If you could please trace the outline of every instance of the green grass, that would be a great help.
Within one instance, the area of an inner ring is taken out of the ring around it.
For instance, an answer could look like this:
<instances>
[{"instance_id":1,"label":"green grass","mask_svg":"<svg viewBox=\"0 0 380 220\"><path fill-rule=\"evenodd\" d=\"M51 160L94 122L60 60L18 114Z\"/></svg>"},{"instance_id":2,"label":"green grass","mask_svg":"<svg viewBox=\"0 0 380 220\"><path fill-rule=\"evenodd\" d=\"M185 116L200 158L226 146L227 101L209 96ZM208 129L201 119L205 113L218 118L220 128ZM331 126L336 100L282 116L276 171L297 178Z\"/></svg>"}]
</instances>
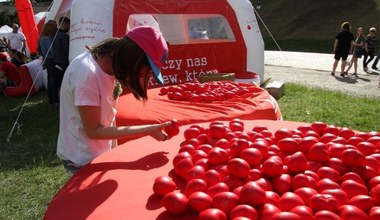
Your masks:
<instances>
[{"instance_id":1,"label":"green grass","mask_svg":"<svg viewBox=\"0 0 380 220\"><path fill-rule=\"evenodd\" d=\"M55 154L58 128L58 109L47 104L45 91L29 98L18 121L22 125L20 134L15 131L12 136L10 142L6 141L8 135L26 98L8 98L0 95L1 110L0 115L0 219L4 220L13 219L21 220L42 219L47 206L56 193L68 179L68 175L64 171ZM343 127L347 127L362 131L380 131L380 100L353 97L339 93L317 89L313 89L298 85L288 83L285 89L285 95L278 102L285 120L307 122L321 121Z\"/></svg>"},{"instance_id":2,"label":"green grass","mask_svg":"<svg viewBox=\"0 0 380 220\"><path fill-rule=\"evenodd\" d=\"M333 41L329 39L328 40L314 39L309 39L287 40L276 40L276 43L273 39L269 38L265 38L264 40L265 46L265 50L268 50L279 51L281 47L282 52L283 51L292 51L303 52L324 53L332 53L333 47ZM277 43L280 47L279 49L277 45Z\"/></svg>"}]
</instances>

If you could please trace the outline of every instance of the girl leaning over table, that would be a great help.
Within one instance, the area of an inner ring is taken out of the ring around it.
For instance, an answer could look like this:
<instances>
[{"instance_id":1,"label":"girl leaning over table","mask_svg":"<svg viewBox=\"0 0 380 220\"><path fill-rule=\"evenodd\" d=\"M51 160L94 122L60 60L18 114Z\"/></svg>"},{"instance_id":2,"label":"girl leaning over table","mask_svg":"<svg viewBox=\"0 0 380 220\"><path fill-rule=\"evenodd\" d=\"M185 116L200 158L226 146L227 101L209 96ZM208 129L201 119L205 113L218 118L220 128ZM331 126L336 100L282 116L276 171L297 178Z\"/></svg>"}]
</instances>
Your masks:
<instances>
[{"instance_id":1,"label":"girl leaning over table","mask_svg":"<svg viewBox=\"0 0 380 220\"><path fill-rule=\"evenodd\" d=\"M140 26L131 30L122 38L108 38L94 46L87 46L88 51L83 52L72 61L65 72L60 95L60 122L57 149L57 154L67 172L71 175L98 156L110 150L117 145L115 140L127 137L139 137L147 134L159 141L164 141L169 138L162 130L172 123L169 121L158 124L152 124L137 126L115 126L116 103L121 92L120 82L139 100L147 101L147 88L149 80L152 74L158 83L164 84L160 70L168 55L168 46L161 33L157 29L147 26Z\"/></svg>"}]
</instances>

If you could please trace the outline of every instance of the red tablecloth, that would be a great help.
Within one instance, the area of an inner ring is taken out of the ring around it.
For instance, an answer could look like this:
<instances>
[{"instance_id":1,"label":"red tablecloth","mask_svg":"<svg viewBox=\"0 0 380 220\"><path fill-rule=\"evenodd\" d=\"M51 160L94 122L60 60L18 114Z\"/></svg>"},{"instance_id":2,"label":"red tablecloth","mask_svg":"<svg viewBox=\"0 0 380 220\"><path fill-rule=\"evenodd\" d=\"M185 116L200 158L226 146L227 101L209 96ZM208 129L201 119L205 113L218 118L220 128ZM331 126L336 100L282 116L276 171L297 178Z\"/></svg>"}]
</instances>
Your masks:
<instances>
[{"instance_id":1,"label":"red tablecloth","mask_svg":"<svg viewBox=\"0 0 380 220\"><path fill-rule=\"evenodd\" d=\"M241 97L223 101L208 103L197 103L185 101L181 101L169 100L167 96L159 95L161 88L157 88L148 90L148 95L149 99L144 103L135 99L132 94L128 94L124 95L119 98L118 109L116 120L118 125L138 125L150 123L158 123L173 119L177 119L181 125L205 122L215 120L230 120L234 118L238 118L248 120L261 119L278 120L282 120L281 112L276 100L264 89L253 85L249 85L254 88L251 92ZM120 140L121 144L126 140Z\"/></svg>"},{"instance_id":2,"label":"red tablecloth","mask_svg":"<svg viewBox=\"0 0 380 220\"><path fill-rule=\"evenodd\" d=\"M153 194L152 186L155 178L162 175L174 177L173 170L172 160L177 153L181 142L184 141L183 131L191 125L187 125L180 128L180 134L165 142L158 142L149 137L145 137L124 143L111 151L100 156L91 163L80 170L67 182L52 200L48 207L44 217L45 220L90 219L106 220L115 219L159 219L163 220L178 219L179 217L169 214L161 204L161 198ZM306 123L295 122L264 120L244 120L246 131L250 130L257 125L265 125L273 132L281 128L285 128L294 129ZM180 219L196 219L196 215L188 211L185 215L181 215ZM208 123L198 123L201 125L208 126Z\"/></svg>"}]
</instances>

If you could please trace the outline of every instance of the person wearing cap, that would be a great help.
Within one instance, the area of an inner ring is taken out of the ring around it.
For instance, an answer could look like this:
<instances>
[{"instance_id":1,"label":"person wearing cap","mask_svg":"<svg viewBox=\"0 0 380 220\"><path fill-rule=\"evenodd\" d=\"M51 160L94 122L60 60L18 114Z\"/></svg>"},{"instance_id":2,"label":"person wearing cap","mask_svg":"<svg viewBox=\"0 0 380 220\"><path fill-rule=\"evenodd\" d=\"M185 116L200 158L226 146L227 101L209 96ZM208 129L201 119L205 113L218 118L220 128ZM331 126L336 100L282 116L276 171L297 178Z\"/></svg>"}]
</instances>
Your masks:
<instances>
[{"instance_id":1,"label":"person wearing cap","mask_svg":"<svg viewBox=\"0 0 380 220\"><path fill-rule=\"evenodd\" d=\"M87 46L88 51L83 52L72 61L65 72L60 93L60 121L57 148L57 154L67 172L72 175L81 167L87 164L101 154L110 150L118 144L114 140L127 137L134 138L149 135L158 141L164 141L170 138L162 131L165 127L171 125L170 121L157 124L151 124L136 126L115 126L116 107L122 84L139 100L144 101L148 99L147 91L148 83L152 75L159 84L164 84L160 70L167 57L168 51L168 46L162 35L157 29L147 26L140 26L130 30L123 38L108 38L93 46Z\"/></svg>"},{"instance_id":2,"label":"person wearing cap","mask_svg":"<svg viewBox=\"0 0 380 220\"><path fill-rule=\"evenodd\" d=\"M3 93L6 87L14 87L18 86L21 82L21 78L18 67L14 64L9 61L7 57L4 53L0 53L0 92Z\"/></svg>"}]
</instances>

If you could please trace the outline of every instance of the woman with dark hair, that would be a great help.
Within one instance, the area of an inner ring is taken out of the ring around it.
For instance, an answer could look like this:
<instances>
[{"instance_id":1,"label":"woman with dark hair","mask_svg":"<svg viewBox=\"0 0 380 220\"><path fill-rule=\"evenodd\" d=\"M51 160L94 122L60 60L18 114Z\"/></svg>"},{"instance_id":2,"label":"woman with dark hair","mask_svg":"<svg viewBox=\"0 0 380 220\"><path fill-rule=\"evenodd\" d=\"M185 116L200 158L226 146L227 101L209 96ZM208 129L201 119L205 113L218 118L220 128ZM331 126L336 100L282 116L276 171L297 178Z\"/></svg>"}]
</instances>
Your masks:
<instances>
[{"instance_id":1,"label":"woman with dark hair","mask_svg":"<svg viewBox=\"0 0 380 220\"><path fill-rule=\"evenodd\" d=\"M54 38L54 34L56 33L57 29L57 25L55 21L50 20L44 25L40 34L38 43L39 47L38 47L40 55L43 57L43 67L47 72L47 93L49 104L57 104L59 100L59 80L57 76L54 71L54 52L52 47L52 43Z\"/></svg>"},{"instance_id":2,"label":"woman with dark hair","mask_svg":"<svg viewBox=\"0 0 380 220\"><path fill-rule=\"evenodd\" d=\"M81 54L72 61L65 72L60 94L60 123L58 140L57 153L67 171L71 174L75 173L78 169L88 163L101 154L110 150L118 144L114 140L127 137L137 137L148 135L159 141L164 141L168 139L167 135L162 131L165 127L171 125L170 121L159 124L155 124L135 126L115 126L116 105L121 91L121 82L138 100L147 101L147 87L151 76L155 77L158 83L164 84L160 70L167 57L168 49L167 44L160 32L152 27L140 26L131 30L122 38L109 38L92 47L88 46L88 51Z\"/></svg>"},{"instance_id":3,"label":"woman with dark hair","mask_svg":"<svg viewBox=\"0 0 380 220\"><path fill-rule=\"evenodd\" d=\"M345 75L345 71L346 61L348 56L350 52L353 48L354 38L354 36L352 32L350 32L351 26L349 22L343 22L341 26L341 31L337 34L335 38L333 51L334 55L334 59L333 68L331 73L334 77L339 60L342 59L341 66L341 71L340 76L344 77Z\"/></svg>"}]
</instances>

